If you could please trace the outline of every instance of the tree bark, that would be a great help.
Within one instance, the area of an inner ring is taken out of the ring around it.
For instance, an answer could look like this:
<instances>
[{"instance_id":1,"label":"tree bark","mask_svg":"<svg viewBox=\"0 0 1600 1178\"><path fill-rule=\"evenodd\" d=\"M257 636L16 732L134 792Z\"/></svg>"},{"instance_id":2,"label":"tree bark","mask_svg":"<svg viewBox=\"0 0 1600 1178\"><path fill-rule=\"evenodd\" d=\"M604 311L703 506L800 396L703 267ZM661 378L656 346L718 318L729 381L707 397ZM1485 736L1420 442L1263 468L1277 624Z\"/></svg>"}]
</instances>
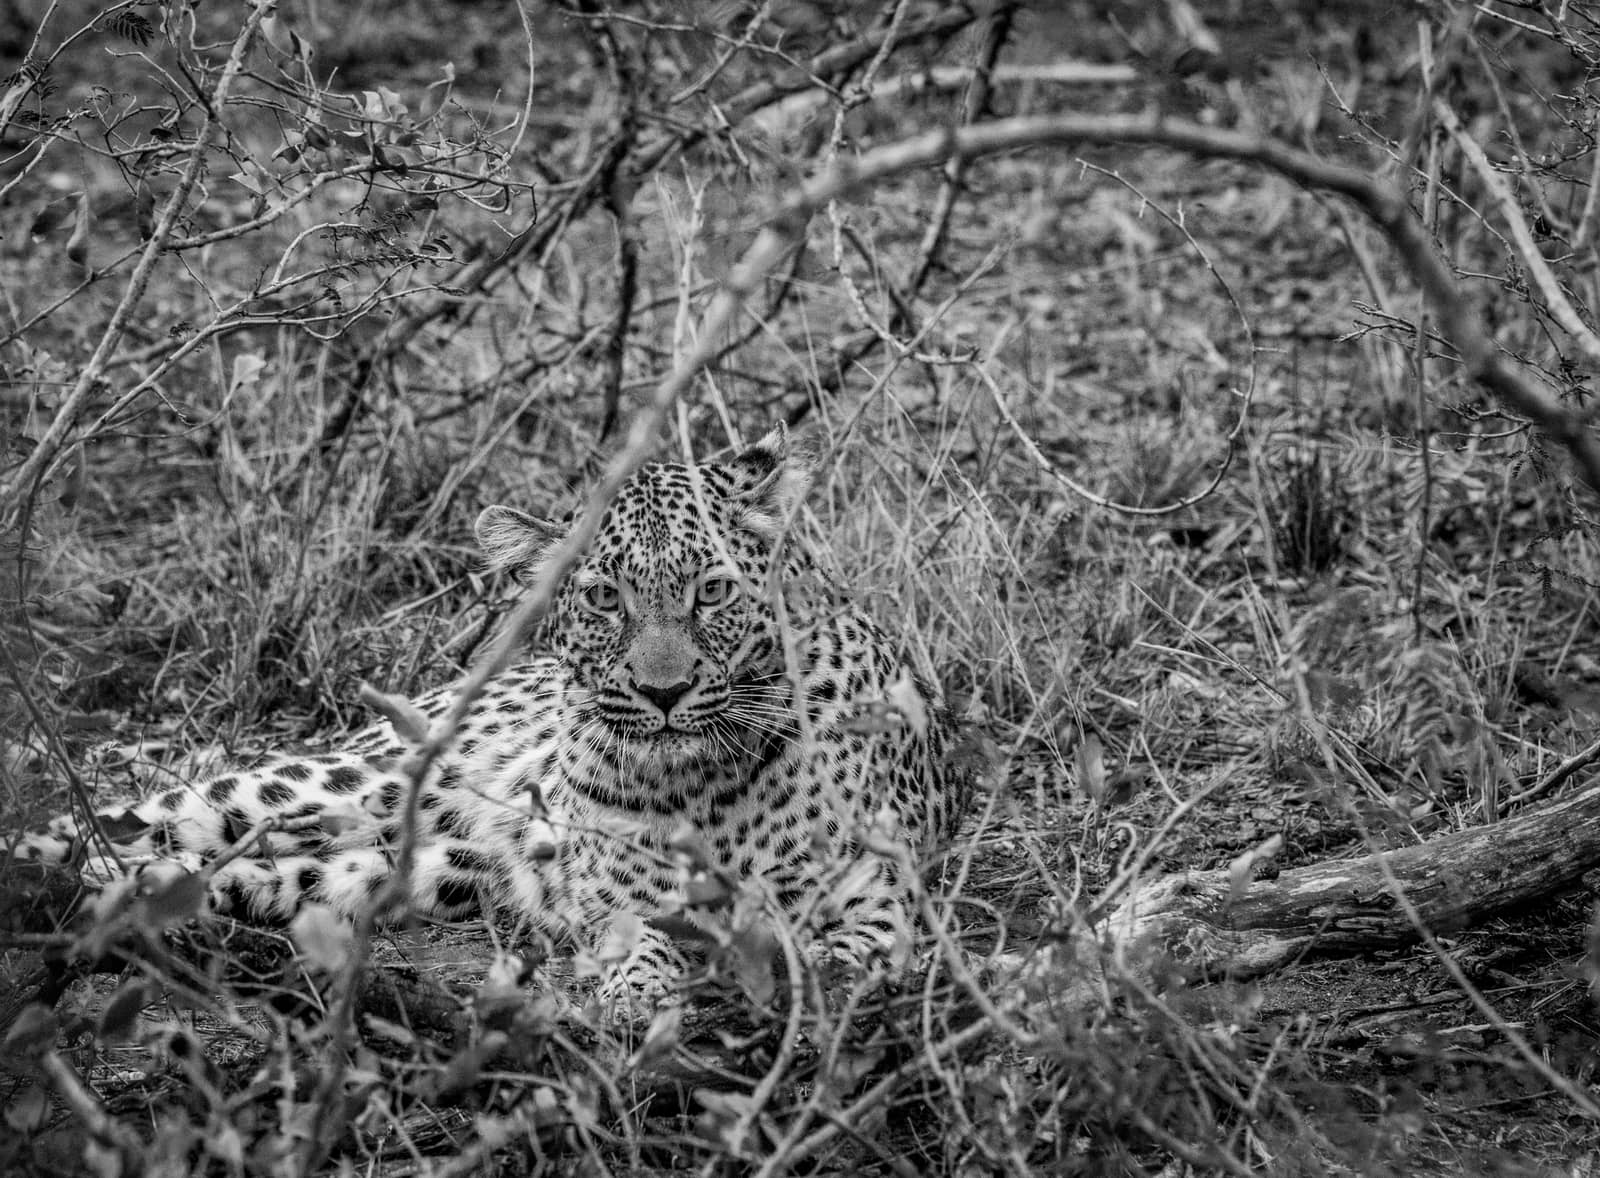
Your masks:
<instances>
[{"instance_id":1,"label":"tree bark","mask_svg":"<svg viewBox=\"0 0 1600 1178\"><path fill-rule=\"evenodd\" d=\"M1356 859L1322 861L1237 887L1226 870L1179 873L1136 887L1099 926L1102 943L1138 959L1161 957L1191 978L1250 977L1278 969L1307 951L1338 953L1407 945L1420 939L1419 924L1434 934L1470 926L1498 913L1562 890L1600 863L1600 783L1570 796L1491 824L1444 835L1413 846L1374 852Z\"/></svg>"}]
</instances>

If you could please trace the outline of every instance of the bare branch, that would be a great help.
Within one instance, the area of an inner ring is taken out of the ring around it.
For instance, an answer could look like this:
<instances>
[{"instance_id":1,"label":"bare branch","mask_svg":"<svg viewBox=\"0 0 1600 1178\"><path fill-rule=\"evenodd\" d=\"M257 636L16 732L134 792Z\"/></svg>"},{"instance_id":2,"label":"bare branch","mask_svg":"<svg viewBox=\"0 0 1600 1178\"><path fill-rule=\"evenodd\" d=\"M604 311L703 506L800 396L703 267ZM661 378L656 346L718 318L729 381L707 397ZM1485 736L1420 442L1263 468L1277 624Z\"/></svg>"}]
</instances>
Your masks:
<instances>
[{"instance_id":1,"label":"bare branch","mask_svg":"<svg viewBox=\"0 0 1600 1178\"><path fill-rule=\"evenodd\" d=\"M1516 247L1516 251L1555 320L1572 338L1590 364L1600 366L1600 338L1574 306L1535 242L1522 209L1503 176L1494 168L1481 147L1461 124L1453 109L1441 100L1435 100L1434 109L1441 121L1454 138L1481 181L1497 204Z\"/></svg>"},{"instance_id":2,"label":"bare branch","mask_svg":"<svg viewBox=\"0 0 1600 1178\"><path fill-rule=\"evenodd\" d=\"M827 202L868 187L891 176L957 158L979 157L1038 146L1129 143L1165 146L1199 155L1258 163L1312 190L1328 190L1350 199L1381 229L1428 299L1447 339L1456 347L1466 374L1511 408L1529 418L1571 454L1589 488L1600 493L1600 445L1582 415L1563 405L1550 391L1507 361L1496 345L1488 324L1472 303L1459 278L1441 256L1400 188L1365 168L1329 161L1272 138L1155 115L1061 115L1002 120L971 127L935 131L871 151L854 160L842 160L810 180L779 207L774 224L807 218Z\"/></svg>"},{"instance_id":3,"label":"bare branch","mask_svg":"<svg viewBox=\"0 0 1600 1178\"><path fill-rule=\"evenodd\" d=\"M120 300L95 349L42 437L8 482L0 485L0 519L10 516L54 466L82 410L99 385L106 364L120 342L143 297L157 263L175 229L180 216L205 167L208 146L220 127L220 114L263 21L275 6L275 0L253 0L251 11L237 38L208 103L208 114L190 150L189 161L175 190L165 205Z\"/></svg>"}]
</instances>

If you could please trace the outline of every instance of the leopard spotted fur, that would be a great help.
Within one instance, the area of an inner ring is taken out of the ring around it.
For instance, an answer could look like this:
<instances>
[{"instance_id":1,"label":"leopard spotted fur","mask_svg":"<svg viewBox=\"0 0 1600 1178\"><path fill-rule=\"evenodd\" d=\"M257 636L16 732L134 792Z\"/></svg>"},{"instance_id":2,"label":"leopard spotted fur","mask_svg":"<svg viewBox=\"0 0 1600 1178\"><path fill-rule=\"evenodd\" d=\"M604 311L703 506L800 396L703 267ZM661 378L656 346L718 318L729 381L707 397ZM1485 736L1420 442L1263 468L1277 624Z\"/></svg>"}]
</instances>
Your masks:
<instances>
[{"instance_id":1,"label":"leopard spotted fur","mask_svg":"<svg viewBox=\"0 0 1600 1178\"><path fill-rule=\"evenodd\" d=\"M487 912L593 948L627 922L636 937L610 984L654 1002L670 992L690 961L679 941L648 921L684 910L686 870L758 890L774 912L812 931L820 950L863 970L887 963L905 927L906 864L950 834L962 792L941 703L866 614L820 590L815 568L786 532L811 475L780 429L724 462L649 465L624 485L556 600L548 630L551 652L493 678L420 788L411 894L414 912L448 920ZM154 797L108 821L112 829L144 828L117 848L126 859L201 865L270 818L287 827L215 871L208 884L215 907L247 918L283 920L311 902L353 917L383 892L393 869L410 749L385 722L327 753L275 756ZM531 580L566 530L506 507L490 507L479 517L478 536L492 565ZM65 860L90 842L70 819L59 819L12 850L15 857ZM439 718L454 696L448 687L416 701L424 717Z\"/></svg>"}]
</instances>

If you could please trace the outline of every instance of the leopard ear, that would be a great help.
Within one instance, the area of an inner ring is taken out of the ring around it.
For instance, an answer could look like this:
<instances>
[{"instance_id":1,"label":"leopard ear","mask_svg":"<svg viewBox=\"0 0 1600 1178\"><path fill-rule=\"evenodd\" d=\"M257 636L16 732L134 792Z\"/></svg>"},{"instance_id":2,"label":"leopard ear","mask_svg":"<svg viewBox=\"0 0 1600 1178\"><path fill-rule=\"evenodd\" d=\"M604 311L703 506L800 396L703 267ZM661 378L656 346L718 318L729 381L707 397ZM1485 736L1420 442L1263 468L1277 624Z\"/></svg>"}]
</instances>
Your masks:
<instances>
[{"instance_id":1,"label":"leopard ear","mask_svg":"<svg viewBox=\"0 0 1600 1178\"><path fill-rule=\"evenodd\" d=\"M812 480L812 457L791 447L786 425L779 423L761 439L735 456L729 464L749 481L749 485L737 494L748 505L740 524L747 529L773 540L781 534L807 494Z\"/></svg>"},{"instance_id":2,"label":"leopard ear","mask_svg":"<svg viewBox=\"0 0 1600 1178\"><path fill-rule=\"evenodd\" d=\"M565 528L551 521L540 519L508 506L494 505L484 509L478 517L475 526L475 534L490 570L504 570L525 581L531 578L550 551L564 536Z\"/></svg>"}]
</instances>

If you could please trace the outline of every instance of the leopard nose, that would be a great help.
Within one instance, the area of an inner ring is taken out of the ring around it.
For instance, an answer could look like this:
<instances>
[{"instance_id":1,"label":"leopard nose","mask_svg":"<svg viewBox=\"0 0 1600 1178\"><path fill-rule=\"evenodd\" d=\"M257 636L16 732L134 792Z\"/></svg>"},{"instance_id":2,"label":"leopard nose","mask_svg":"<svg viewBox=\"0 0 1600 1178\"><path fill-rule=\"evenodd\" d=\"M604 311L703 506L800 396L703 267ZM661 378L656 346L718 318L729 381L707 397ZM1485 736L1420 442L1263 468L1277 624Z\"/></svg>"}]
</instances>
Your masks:
<instances>
[{"instance_id":1,"label":"leopard nose","mask_svg":"<svg viewBox=\"0 0 1600 1178\"><path fill-rule=\"evenodd\" d=\"M634 684L638 693L656 705L664 716L669 715L673 707L694 685L688 680L680 680L672 683L663 685L640 683Z\"/></svg>"}]
</instances>

